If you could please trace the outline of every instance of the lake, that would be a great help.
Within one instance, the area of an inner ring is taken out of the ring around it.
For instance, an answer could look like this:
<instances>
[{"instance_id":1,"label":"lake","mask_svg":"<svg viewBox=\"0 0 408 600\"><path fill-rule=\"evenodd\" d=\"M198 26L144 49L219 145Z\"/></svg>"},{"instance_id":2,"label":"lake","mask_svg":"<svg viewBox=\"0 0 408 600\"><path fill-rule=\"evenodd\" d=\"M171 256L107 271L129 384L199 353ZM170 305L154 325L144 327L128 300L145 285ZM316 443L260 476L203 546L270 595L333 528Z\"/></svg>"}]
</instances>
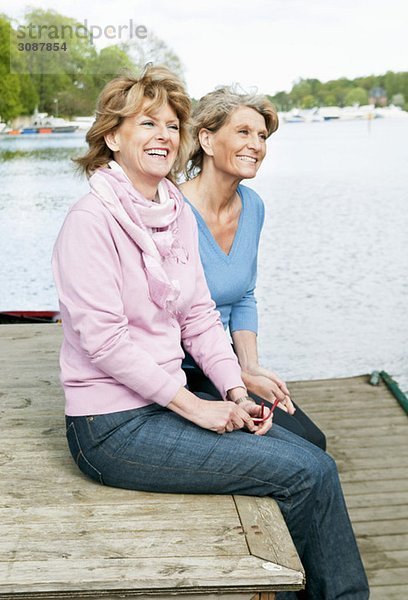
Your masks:
<instances>
[{"instance_id":1,"label":"lake","mask_svg":"<svg viewBox=\"0 0 408 600\"><path fill-rule=\"evenodd\" d=\"M268 142L268 154L256 179L247 183L260 193L266 204L266 217L260 250L257 294L260 317L259 343L261 362L288 380L349 376L384 369L397 379L403 389L408 392L408 121L389 119L365 121L283 124ZM2 259L0 278L0 310L58 309L58 304L50 268L52 246L68 207L88 189L86 181L75 174L70 158L83 152L85 145L83 133L35 137L27 136L0 138L0 248Z\"/></svg>"}]
</instances>

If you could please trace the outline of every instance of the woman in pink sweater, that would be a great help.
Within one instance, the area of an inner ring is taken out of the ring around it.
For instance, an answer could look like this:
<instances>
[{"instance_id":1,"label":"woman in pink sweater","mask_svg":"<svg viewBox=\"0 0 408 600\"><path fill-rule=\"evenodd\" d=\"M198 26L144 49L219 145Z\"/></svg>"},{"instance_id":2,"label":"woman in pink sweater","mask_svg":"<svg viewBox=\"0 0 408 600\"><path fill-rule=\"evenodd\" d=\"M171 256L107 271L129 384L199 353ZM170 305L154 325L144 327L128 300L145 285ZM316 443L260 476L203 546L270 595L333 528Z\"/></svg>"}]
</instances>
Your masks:
<instances>
[{"instance_id":1,"label":"woman in pink sweater","mask_svg":"<svg viewBox=\"0 0 408 600\"><path fill-rule=\"evenodd\" d=\"M190 101L179 81L165 68L148 69L140 80L120 76L106 86L100 97L96 121L88 133L89 152L78 161L89 176L90 193L78 201L69 211L54 248L53 269L59 295L64 334L61 356L61 376L66 398L66 414L73 417L127 411L157 404L179 414L204 428L220 432L253 425L250 416L258 413L251 403L201 401L185 388L186 379L181 366L183 355L180 340L196 358L216 385L224 399L235 400L244 397L246 392L235 357L230 348L206 284L197 250L197 232L194 216L171 180L183 164L189 143L187 124L190 112Z\"/></svg>"},{"instance_id":2,"label":"woman in pink sweater","mask_svg":"<svg viewBox=\"0 0 408 600\"><path fill-rule=\"evenodd\" d=\"M71 454L82 472L104 485L161 492L269 495L277 499L300 555L306 565L310 598L366 598L366 583L345 507L335 464L331 458L315 446L272 423L272 415L260 421L261 408L247 397L240 369L210 296L199 260L196 219L173 182L187 158L189 142L187 128L191 104L180 81L164 67L149 67L140 78L118 77L106 85L99 99L96 121L86 136L90 151L78 161L89 176L90 192L71 208L62 227L53 252L53 269L59 296L64 335L60 358L62 383L65 391L67 436ZM184 355L181 342L219 391L220 401L206 400L188 391L181 363ZM323 591L338 580L339 560L343 571L339 597ZM339 557L342 547L348 551Z\"/></svg>"}]
</instances>

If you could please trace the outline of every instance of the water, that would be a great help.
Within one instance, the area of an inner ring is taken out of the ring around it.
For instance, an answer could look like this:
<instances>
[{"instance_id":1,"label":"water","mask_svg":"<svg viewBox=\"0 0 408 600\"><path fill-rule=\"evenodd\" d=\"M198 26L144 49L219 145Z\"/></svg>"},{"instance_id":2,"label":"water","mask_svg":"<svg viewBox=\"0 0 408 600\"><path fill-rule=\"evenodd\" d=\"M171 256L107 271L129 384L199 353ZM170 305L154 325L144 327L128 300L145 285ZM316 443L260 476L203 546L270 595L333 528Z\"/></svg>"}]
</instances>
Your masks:
<instances>
[{"instance_id":1,"label":"water","mask_svg":"<svg viewBox=\"0 0 408 600\"><path fill-rule=\"evenodd\" d=\"M404 390L408 391L408 201L407 195L408 163L408 121L385 119L372 122L338 122L283 125L271 139L267 157L255 182L248 182L263 196L266 206L266 220L261 242L257 296L260 316L259 342L261 362L288 380L349 376L384 369L396 378ZM83 135L76 134L39 138L9 138L0 140L0 251L3 258L0 279L0 309L58 309L50 268L52 246L68 207L87 190L86 182L75 175L69 159L85 149Z\"/></svg>"}]
</instances>

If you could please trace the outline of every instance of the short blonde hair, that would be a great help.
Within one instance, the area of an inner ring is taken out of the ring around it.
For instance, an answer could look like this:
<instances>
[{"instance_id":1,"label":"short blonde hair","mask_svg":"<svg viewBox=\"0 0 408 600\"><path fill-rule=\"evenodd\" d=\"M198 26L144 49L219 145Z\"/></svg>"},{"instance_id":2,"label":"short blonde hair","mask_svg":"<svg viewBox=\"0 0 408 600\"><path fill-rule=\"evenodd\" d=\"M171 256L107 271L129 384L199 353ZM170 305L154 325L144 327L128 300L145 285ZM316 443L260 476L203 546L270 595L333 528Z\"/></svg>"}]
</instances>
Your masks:
<instances>
[{"instance_id":1,"label":"short blonde hair","mask_svg":"<svg viewBox=\"0 0 408 600\"><path fill-rule=\"evenodd\" d=\"M199 140L199 133L201 129L207 129L210 131L215 132L221 128L228 120L233 112L238 108L242 106L251 108L255 110L264 117L267 131L269 136L277 130L279 123L277 112L273 105L266 96L254 94L240 94L234 91L233 87L223 87L207 94L199 100L193 110L191 131L193 140L189 158L189 162L186 169L186 176L190 178L196 175L202 170L204 153Z\"/></svg>"},{"instance_id":2,"label":"short blonde hair","mask_svg":"<svg viewBox=\"0 0 408 600\"><path fill-rule=\"evenodd\" d=\"M189 130L189 120L191 109L191 102L180 79L164 66L148 66L139 77L128 75L118 76L107 83L100 94L97 105L95 122L87 133L86 140L89 146L88 152L83 156L74 160L80 168L89 176L99 168L106 165L113 157L113 153L105 143L105 136L119 127L125 117L132 116L139 113L147 100L148 104L144 111L153 112L168 102L178 117L180 125L180 142L178 154L174 165L168 177L175 182L178 174L182 171L186 163L191 145L191 140Z\"/></svg>"}]
</instances>

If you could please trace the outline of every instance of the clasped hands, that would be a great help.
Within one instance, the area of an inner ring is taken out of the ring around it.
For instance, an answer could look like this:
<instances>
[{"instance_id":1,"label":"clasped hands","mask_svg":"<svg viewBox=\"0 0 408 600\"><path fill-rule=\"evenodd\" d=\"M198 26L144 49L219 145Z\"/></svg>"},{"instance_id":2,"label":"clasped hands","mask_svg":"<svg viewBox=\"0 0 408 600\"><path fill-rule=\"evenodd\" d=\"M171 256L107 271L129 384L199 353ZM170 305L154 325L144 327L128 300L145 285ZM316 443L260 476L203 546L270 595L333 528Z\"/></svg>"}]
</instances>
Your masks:
<instances>
[{"instance_id":1,"label":"clasped hands","mask_svg":"<svg viewBox=\"0 0 408 600\"><path fill-rule=\"evenodd\" d=\"M254 394L271 403L278 399L279 401L278 407L288 413L293 415L296 410L291 400L289 391L284 381L279 378L275 373L257 365L257 366L242 371L242 378L249 392Z\"/></svg>"},{"instance_id":2,"label":"clasped hands","mask_svg":"<svg viewBox=\"0 0 408 600\"><path fill-rule=\"evenodd\" d=\"M254 369L242 371L242 378L246 388L235 388L229 392L230 401L220 401L206 400L199 398L181 386L178 394L168 407L201 427L221 434L245 428L256 435L265 435L272 426L273 414L266 413L266 419L259 423L253 421L262 417L262 407L250 399L242 402L241 397L246 395L247 391L256 395L273 404L275 400L279 400L278 407L290 414L294 414L295 410L285 383L274 373L258 366Z\"/></svg>"},{"instance_id":3,"label":"clasped hands","mask_svg":"<svg viewBox=\"0 0 408 600\"><path fill-rule=\"evenodd\" d=\"M248 402L242 402L238 405L233 402L224 402L202 401L208 403L203 414L205 414L205 422L198 423L203 427L221 434L244 428L256 435L265 435L272 426L273 413L264 421L258 425L253 422L253 418L261 417L261 406L248 399ZM291 400L287 386L276 374L261 367L257 366L242 372L242 378L249 392L254 394L273 404L275 400L279 400L278 407L290 414L294 414L295 408Z\"/></svg>"},{"instance_id":4,"label":"clasped hands","mask_svg":"<svg viewBox=\"0 0 408 600\"><path fill-rule=\"evenodd\" d=\"M250 400L237 404L232 401L223 401L201 400L201 408L200 415L196 415L196 423L202 427L216 432L220 434L236 430L245 428L256 435L263 435L272 427L272 415L259 425L254 423L253 418L261 418L261 406Z\"/></svg>"}]
</instances>

